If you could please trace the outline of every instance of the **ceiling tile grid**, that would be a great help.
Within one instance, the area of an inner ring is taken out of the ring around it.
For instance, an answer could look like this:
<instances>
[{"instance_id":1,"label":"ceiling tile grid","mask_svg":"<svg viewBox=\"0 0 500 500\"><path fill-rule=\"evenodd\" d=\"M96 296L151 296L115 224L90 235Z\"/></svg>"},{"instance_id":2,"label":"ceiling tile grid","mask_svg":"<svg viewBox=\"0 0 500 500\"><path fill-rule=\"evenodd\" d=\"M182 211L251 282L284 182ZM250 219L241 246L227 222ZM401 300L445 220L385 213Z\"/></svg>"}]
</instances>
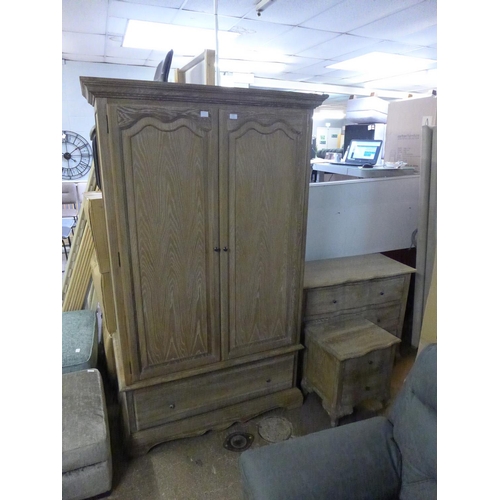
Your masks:
<instances>
[{"instance_id":1,"label":"ceiling tile grid","mask_svg":"<svg viewBox=\"0 0 500 500\"><path fill-rule=\"evenodd\" d=\"M219 31L232 31L240 34L236 40L228 44L219 43L219 58L221 70L225 59L238 60L242 72L253 72L256 78L293 82L310 82L329 85L350 85L364 89L370 82L363 79L363 73L328 69L328 65L372 52L396 54L434 60L429 65L430 70L437 68L437 0L307 0L273 0L259 16L256 10L257 0L128 0L62 0L62 57L66 60L97 62L154 67L163 59L167 51L128 48L123 46L123 40L129 19L210 29L215 31L215 4L217 4L217 22ZM429 92L436 87L435 82L424 84L422 72L413 82L394 84L387 83L385 89L403 92ZM180 68L198 54L174 53L172 68ZM253 59L256 54L267 57L260 70Z\"/></svg>"}]
</instances>

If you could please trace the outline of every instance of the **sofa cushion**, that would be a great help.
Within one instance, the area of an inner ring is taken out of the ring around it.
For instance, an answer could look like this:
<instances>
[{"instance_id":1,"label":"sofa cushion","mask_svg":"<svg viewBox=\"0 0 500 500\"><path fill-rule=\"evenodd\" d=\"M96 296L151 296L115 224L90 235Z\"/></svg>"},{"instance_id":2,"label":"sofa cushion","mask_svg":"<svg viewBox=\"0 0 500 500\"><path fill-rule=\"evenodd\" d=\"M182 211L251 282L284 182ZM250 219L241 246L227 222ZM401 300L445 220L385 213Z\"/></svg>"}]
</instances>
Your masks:
<instances>
[{"instance_id":1,"label":"sofa cushion","mask_svg":"<svg viewBox=\"0 0 500 500\"><path fill-rule=\"evenodd\" d=\"M68 311L62 313L62 372L64 373L91 368L95 368L97 364L98 347L97 330L97 321L96 312L91 310L78 310L76 311Z\"/></svg>"},{"instance_id":2,"label":"sofa cushion","mask_svg":"<svg viewBox=\"0 0 500 500\"><path fill-rule=\"evenodd\" d=\"M396 399L388 418L394 425L394 438L402 455L402 482L400 496L400 500L427 500L436 498L437 493L437 344L430 344L418 356L413 367L405 381L403 388Z\"/></svg>"},{"instance_id":3,"label":"sofa cushion","mask_svg":"<svg viewBox=\"0 0 500 500\"><path fill-rule=\"evenodd\" d=\"M110 443L105 398L102 379L98 369L92 369L62 374L62 473L103 462L110 458Z\"/></svg>"},{"instance_id":4,"label":"sofa cushion","mask_svg":"<svg viewBox=\"0 0 500 500\"><path fill-rule=\"evenodd\" d=\"M243 452L239 462L245 498L253 500L302 500L307 499L328 500L396 498L399 488L399 453L392 439L392 424L384 417L373 418L318 432L282 442Z\"/></svg>"}]
</instances>

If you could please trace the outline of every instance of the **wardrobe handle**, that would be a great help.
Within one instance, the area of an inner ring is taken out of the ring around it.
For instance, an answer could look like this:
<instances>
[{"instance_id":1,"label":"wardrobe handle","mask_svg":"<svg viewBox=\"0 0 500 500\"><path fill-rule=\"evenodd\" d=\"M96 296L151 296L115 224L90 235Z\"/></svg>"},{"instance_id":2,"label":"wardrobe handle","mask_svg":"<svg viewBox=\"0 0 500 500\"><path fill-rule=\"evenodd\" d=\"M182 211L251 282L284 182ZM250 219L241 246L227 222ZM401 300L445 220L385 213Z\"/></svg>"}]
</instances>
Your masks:
<instances>
[{"instance_id":1,"label":"wardrobe handle","mask_svg":"<svg viewBox=\"0 0 500 500\"><path fill-rule=\"evenodd\" d=\"M220 248L218 247L214 247L214 251L216 252L220 252Z\"/></svg>"},{"instance_id":2,"label":"wardrobe handle","mask_svg":"<svg viewBox=\"0 0 500 500\"><path fill-rule=\"evenodd\" d=\"M227 246L226 248L225 246L223 249L224 252L227 252L228 250Z\"/></svg>"}]
</instances>

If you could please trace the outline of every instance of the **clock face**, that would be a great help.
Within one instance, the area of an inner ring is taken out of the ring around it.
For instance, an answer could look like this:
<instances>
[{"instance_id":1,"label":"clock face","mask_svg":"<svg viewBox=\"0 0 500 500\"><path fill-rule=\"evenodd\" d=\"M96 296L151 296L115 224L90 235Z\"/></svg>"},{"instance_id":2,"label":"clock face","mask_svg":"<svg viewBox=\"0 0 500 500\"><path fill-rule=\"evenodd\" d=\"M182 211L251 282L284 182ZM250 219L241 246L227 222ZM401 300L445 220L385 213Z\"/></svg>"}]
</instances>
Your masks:
<instances>
[{"instance_id":1,"label":"clock face","mask_svg":"<svg viewBox=\"0 0 500 500\"><path fill-rule=\"evenodd\" d=\"M80 135L74 132L68 131L62 131L62 178L68 180L80 178L87 174L90 170L92 157L92 150L90 144Z\"/></svg>"}]
</instances>

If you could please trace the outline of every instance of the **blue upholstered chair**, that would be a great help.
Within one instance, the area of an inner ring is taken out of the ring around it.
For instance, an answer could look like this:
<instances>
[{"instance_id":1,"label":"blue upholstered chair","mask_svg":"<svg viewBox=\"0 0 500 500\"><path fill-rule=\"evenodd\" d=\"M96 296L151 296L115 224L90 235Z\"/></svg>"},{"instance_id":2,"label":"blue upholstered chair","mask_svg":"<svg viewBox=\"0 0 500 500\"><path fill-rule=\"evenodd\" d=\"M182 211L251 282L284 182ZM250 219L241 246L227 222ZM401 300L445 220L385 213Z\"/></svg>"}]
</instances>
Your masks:
<instances>
[{"instance_id":1,"label":"blue upholstered chair","mask_svg":"<svg viewBox=\"0 0 500 500\"><path fill-rule=\"evenodd\" d=\"M431 500L437 498L437 344L430 344L419 354L387 417L380 416L322 431L294 439L243 452L240 458L240 468L245 499L260 500L375 500L380 499Z\"/></svg>"}]
</instances>

